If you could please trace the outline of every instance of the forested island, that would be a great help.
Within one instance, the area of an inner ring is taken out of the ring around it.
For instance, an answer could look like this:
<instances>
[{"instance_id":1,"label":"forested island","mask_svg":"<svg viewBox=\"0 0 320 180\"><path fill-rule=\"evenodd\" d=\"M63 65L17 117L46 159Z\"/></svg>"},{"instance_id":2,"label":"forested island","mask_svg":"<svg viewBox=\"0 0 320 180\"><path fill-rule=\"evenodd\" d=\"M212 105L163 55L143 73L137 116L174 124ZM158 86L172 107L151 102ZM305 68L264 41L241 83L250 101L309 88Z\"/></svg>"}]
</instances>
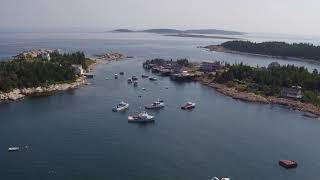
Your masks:
<instances>
[{"instance_id":1,"label":"forested island","mask_svg":"<svg viewBox=\"0 0 320 180\"><path fill-rule=\"evenodd\" d=\"M247 41L230 41L217 45L213 45L205 47L213 51L228 52L234 53L235 52L246 53L258 55L263 55L275 57L290 58L295 58L312 60L320 62L320 46L316 46L311 44L303 43L293 43L291 44L283 42L266 42L258 43Z\"/></svg>"},{"instance_id":2,"label":"forested island","mask_svg":"<svg viewBox=\"0 0 320 180\"><path fill-rule=\"evenodd\" d=\"M33 51L16 56L15 59L4 62L0 62L0 100L13 99L22 97L25 95L30 95L34 92L61 90L72 88L82 83L81 75L76 68L84 69L86 71L94 61L86 58L83 52L79 52L68 54L61 54L55 51L50 51L50 53L43 51ZM53 86L53 85L61 84L63 86ZM38 88L37 91L31 88ZM45 90L41 89L43 86Z\"/></svg>"}]
</instances>

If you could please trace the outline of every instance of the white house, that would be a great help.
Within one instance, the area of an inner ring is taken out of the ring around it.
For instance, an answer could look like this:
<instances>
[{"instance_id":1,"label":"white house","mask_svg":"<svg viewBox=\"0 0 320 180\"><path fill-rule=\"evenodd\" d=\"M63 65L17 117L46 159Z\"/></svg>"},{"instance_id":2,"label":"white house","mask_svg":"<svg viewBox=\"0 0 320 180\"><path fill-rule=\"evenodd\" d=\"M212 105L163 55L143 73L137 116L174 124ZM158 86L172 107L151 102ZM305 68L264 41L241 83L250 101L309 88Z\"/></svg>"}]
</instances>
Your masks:
<instances>
[{"instance_id":1,"label":"white house","mask_svg":"<svg viewBox=\"0 0 320 180\"><path fill-rule=\"evenodd\" d=\"M76 74L79 75L83 75L84 71L84 68L83 70L82 65L77 64L73 64L72 67Z\"/></svg>"},{"instance_id":2,"label":"white house","mask_svg":"<svg viewBox=\"0 0 320 180\"><path fill-rule=\"evenodd\" d=\"M43 53L42 56L43 59L49 61L51 60L50 54L48 53Z\"/></svg>"}]
</instances>

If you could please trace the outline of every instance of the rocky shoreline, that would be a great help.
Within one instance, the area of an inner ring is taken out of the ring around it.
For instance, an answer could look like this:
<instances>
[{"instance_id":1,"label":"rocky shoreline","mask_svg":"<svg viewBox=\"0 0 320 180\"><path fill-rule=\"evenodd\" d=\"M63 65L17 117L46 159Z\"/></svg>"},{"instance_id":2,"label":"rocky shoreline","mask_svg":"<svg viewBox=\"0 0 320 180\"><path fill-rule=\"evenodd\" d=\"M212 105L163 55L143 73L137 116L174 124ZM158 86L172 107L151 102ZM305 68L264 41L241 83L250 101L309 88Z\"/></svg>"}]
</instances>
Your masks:
<instances>
[{"instance_id":1,"label":"rocky shoreline","mask_svg":"<svg viewBox=\"0 0 320 180\"><path fill-rule=\"evenodd\" d=\"M320 108L316 106L309 103L305 103L291 99L272 97L270 96L266 97L249 92L243 92L239 91L232 87L227 87L226 85L214 83L201 79L198 81L203 84L213 88L219 92L234 99L240 100L242 101L259 103L264 104L273 104L282 105L292 109L313 114L317 116L320 116Z\"/></svg>"},{"instance_id":2,"label":"rocky shoreline","mask_svg":"<svg viewBox=\"0 0 320 180\"><path fill-rule=\"evenodd\" d=\"M82 85L86 84L86 78L84 77L79 77L75 82L71 83L67 83L55 84L44 87L35 87L31 88L15 89L10 92L6 93L4 93L0 92L0 102L10 101L14 101L22 99L29 96L41 96L53 94L53 93L62 91L71 90L76 88Z\"/></svg>"}]
</instances>

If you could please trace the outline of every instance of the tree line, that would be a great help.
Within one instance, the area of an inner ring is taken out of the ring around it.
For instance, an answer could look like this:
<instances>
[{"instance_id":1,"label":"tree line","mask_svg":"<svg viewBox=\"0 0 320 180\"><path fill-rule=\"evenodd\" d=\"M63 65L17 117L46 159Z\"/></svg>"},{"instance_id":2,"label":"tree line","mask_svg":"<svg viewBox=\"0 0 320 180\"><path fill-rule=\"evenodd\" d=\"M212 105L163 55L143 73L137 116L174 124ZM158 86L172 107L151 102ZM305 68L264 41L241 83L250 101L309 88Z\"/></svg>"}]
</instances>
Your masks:
<instances>
[{"instance_id":1,"label":"tree line","mask_svg":"<svg viewBox=\"0 0 320 180\"><path fill-rule=\"evenodd\" d=\"M305 67L297 67L293 65L280 66L267 68L263 67L251 67L246 65L242 64L228 65L227 64L228 70L221 73L217 75L215 81L219 83L228 84L241 84L245 86L243 90L256 92L260 94L271 96L280 96L281 89L284 87L301 86L303 90L304 96L303 100L315 104L320 105L320 101L318 97L320 88L320 76L316 68L313 72L309 72Z\"/></svg>"},{"instance_id":2,"label":"tree line","mask_svg":"<svg viewBox=\"0 0 320 180\"><path fill-rule=\"evenodd\" d=\"M274 56L287 57L292 57L308 59L316 60L320 60L320 46L316 46L311 44L305 43L293 43L291 44L283 42L266 42L258 43L247 41L230 41L221 44L224 48L235 51L250 53L257 54Z\"/></svg>"},{"instance_id":3,"label":"tree line","mask_svg":"<svg viewBox=\"0 0 320 180\"><path fill-rule=\"evenodd\" d=\"M51 60L47 61L37 58L33 60L26 60L22 59L9 61L5 62L0 62L0 91L4 92L8 92L16 88L28 88L33 87L44 86L56 83L71 82L75 81L76 75L71 65L74 64L81 64L85 69L88 68L87 65L84 53L80 52L69 54L62 54L54 53L50 54L51 56Z\"/></svg>"}]
</instances>

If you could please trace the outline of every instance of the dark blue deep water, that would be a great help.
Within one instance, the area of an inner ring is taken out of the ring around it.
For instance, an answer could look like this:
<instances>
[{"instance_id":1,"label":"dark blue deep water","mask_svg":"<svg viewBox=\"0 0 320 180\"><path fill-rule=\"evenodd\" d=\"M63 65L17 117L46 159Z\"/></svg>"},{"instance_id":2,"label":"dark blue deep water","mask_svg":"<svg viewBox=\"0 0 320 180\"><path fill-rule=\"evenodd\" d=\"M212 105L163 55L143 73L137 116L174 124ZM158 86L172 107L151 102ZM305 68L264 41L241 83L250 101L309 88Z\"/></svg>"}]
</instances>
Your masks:
<instances>
[{"instance_id":1,"label":"dark blue deep water","mask_svg":"<svg viewBox=\"0 0 320 180\"><path fill-rule=\"evenodd\" d=\"M264 105L241 102L222 95L208 87L195 83L175 83L164 77L159 77L159 81L155 82L140 79L138 89L126 83L128 76L146 74L141 65L145 59L154 57L175 58L181 57L190 58L195 61L213 59L231 62L244 62L251 65L266 65L275 59L251 57L209 52L196 48L197 46L220 43L215 40L173 38L144 34L139 35L99 34L0 34L0 58L7 58L24 49L43 48L60 48L67 52L81 50L90 55L107 51L120 51L136 57L132 59L108 64L101 64L96 67L96 77L90 80L91 84L73 91L60 93L49 97L30 98L20 101L0 104L0 179L7 180L59 180L64 179L91 180L95 179L132 180L170 180L174 179L195 180L208 180L215 176L227 176L232 179L247 180L287 180L318 179L320 166L320 121L303 117L301 112L274 105ZM149 112L156 116L156 123L148 125L127 124L127 116L142 110L143 105L150 103L159 98L163 99L167 105L164 110ZM293 159L299 162L299 168L292 170L285 170L277 165L278 159ZM123 99L130 103L130 110L124 113L113 113L110 108ZM197 107L192 111L181 111L180 106L191 99L197 102ZM28 149L8 154L7 149L10 145L21 146L29 145ZM284 60L277 60L282 64L293 63L311 68L320 68L315 65ZM125 76L114 81L113 74L122 71L126 72ZM142 86L148 91L141 91Z\"/></svg>"}]
</instances>

